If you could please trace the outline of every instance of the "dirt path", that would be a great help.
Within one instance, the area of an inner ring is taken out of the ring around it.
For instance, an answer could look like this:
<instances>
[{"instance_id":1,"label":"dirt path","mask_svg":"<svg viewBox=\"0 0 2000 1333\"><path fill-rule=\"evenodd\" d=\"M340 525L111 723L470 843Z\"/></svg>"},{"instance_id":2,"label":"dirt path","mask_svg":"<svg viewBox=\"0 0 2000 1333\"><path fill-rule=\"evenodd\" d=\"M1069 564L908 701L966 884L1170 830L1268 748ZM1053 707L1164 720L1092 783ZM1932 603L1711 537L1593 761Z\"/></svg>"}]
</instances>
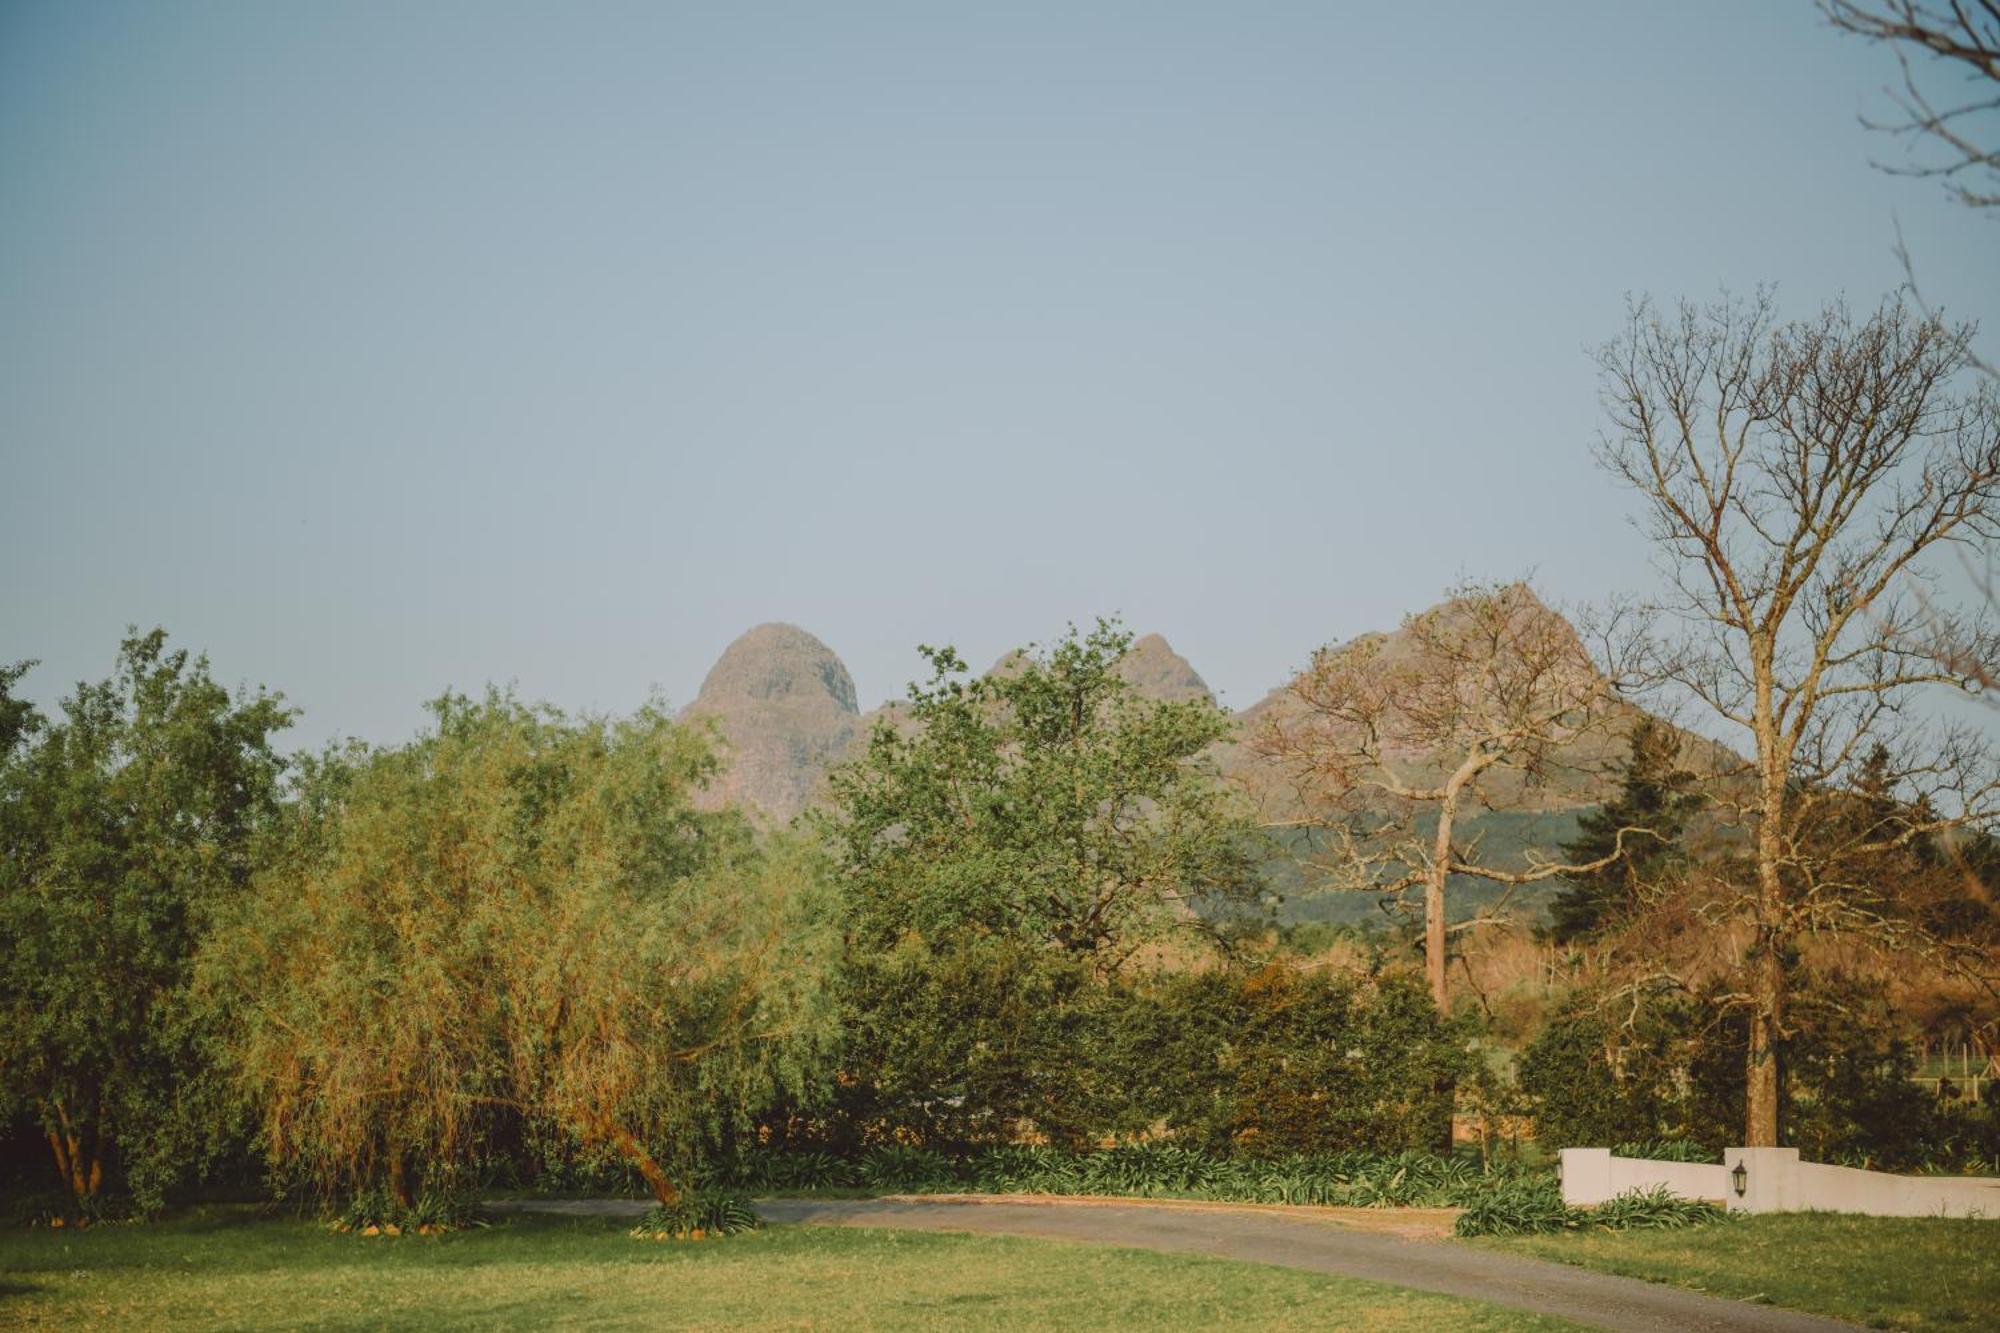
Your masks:
<instances>
[{"instance_id":1,"label":"dirt path","mask_svg":"<svg viewBox=\"0 0 2000 1333\"><path fill-rule=\"evenodd\" d=\"M777 1222L1021 1236L1207 1255L1377 1281L1566 1318L1583 1324L1638 1333L1828 1333L1854 1327L1837 1321L1509 1255L1444 1240L1416 1238L1437 1225L1434 1218L1409 1219L1400 1227L1360 1229L1337 1210L1285 1210L1194 1204L1092 1200L908 1196L866 1200L769 1200L758 1203L759 1212ZM644 1212L643 1202L601 1200L517 1205L538 1210L616 1215Z\"/></svg>"}]
</instances>

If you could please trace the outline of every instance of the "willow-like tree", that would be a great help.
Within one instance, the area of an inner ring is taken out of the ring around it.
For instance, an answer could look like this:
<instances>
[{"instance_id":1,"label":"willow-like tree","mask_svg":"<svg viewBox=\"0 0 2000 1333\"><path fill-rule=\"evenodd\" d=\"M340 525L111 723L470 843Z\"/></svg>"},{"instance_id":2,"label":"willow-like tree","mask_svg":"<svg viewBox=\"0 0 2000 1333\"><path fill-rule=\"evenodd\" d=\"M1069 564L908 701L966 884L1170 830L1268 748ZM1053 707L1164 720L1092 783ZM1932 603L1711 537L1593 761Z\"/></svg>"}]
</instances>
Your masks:
<instances>
[{"instance_id":1,"label":"willow-like tree","mask_svg":"<svg viewBox=\"0 0 2000 1333\"><path fill-rule=\"evenodd\" d=\"M1609 427L1598 453L1604 466L1638 495L1667 580L1649 671L1655 689L1704 709L1751 758L1739 784L1716 790L1716 810L1739 818L1752 844L1749 869L1727 896L1753 939L1730 998L1749 1013L1745 1144L1764 1147L1779 1142L1780 1049L1792 1032L1786 1009L1798 939L1808 931L1900 932L1904 923L1873 908L1857 882L1883 852L1995 814L1992 758L1976 732L1922 721L1922 689L1970 686L1970 674L1951 660L1993 661L1991 634L1946 612L1933 583L1938 558L2000 534L2000 409L1993 386L1969 377L1971 328L1916 314L1894 300L1859 318L1837 303L1807 322L1779 323L1767 297L1661 310L1641 301L1599 359ZM1847 809L1865 766L1871 783L1910 816L1876 823L1860 838L1818 836L1831 813Z\"/></svg>"},{"instance_id":2,"label":"willow-like tree","mask_svg":"<svg viewBox=\"0 0 2000 1333\"><path fill-rule=\"evenodd\" d=\"M703 1147L781 1090L796 1092L812 1078L832 1021L818 995L828 956L822 877L809 852L786 842L758 847L736 814L697 812L690 800L716 764L704 737L648 707L629 719L573 718L491 694L481 703L450 695L433 704L435 728L403 748L332 753L309 767L290 833L243 905L203 952L202 981L242 1092L273 1164L330 1192L384 1187L399 1198L458 1188L502 1121L558 1131L588 1155L627 1162L662 1202L672 1202Z\"/></svg>"},{"instance_id":3,"label":"willow-like tree","mask_svg":"<svg viewBox=\"0 0 2000 1333\"><path fill-rule=\"evenodd\" d=\"M78 1213L90 1214L108 1183L119 1180L148 1208L211 1147L210 1068L183 1004L198 939L251 877L253 835L274 814L282 763L271 742L292 716L279 697L262 692L234 695L212 678L207 660L169 647L163 630L126 638L110 679L80 685L51 723L10 692L26 666L0 669L0 1112L26 1111L39 1124Z\"/></svg>"}]
</instances>

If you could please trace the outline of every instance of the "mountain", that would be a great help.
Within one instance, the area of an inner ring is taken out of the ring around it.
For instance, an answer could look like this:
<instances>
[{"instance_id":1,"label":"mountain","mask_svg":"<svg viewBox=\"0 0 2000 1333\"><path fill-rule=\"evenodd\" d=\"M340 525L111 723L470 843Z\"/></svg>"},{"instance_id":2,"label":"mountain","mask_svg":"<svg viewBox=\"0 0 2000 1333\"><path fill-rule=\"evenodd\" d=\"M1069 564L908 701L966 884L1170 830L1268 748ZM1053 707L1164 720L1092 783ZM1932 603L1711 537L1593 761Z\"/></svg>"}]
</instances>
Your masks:
<instances>
[{"instance_id":1,"label":"mountain","mask_svg":"<svg viewBox=\"0 0 2000 1333\"><path fill-rule=\"evenodd\" d=\"M895 699L866 714L859 713L853 680L839 657L818 638L795 625L776 623L757 626L730 644L707 675L696 698L680 715L686 720L707 719L725 743L725 767L721 779L703 795L701 803L708 808L734 803L774 822L786 822L810 806L827 771L859 749L878 720L900 727L908 725L908 703ZM1135 641L1118 668L1139 695L1168 702L1212 696L1205 682L1161 635L1149 634ZM1019 653L1009 653L996 662L990 673L1011 671Z\"/></svg>"},{"instance_id":2,"label":"mountain","mask_svg":"<svg viewBox=\"0 0 2000 1333\"><path fill-rule=\"evenodd\" d=\"M825 771L839 760L862 732L854 682L840 658L817 637L791 624L772 623L756 626L731 643L710 670L694 700L681 714L684 720L705 719L715 727L725 746L725 767L719 780L701 799L709 807L735 803L779 822L789 820L809 804Z\"/></svg>"},{"instance_id":3,"label":"mountain","mask_svg":"<svg viewBox=\"0 0 2000 1333\"><path fill-rule=\"evenodd\" d=\"M794 625L766 623L742 635L723 652L682 717L709 721L726 748L723 776L703 798L706 805L738 804L765 821L786 822L816 800L828 769L857 753L876 721L912 726L906 701L892 700L865 714L859 711L853 680L837 655L821 640ZM1312 831L1295 826L1308 813L1281 768L1249 742L1272 719L1297 718L1304 707L1283 684L1236 716L1235 736L1214 751L1218 768L1251 795L1263 820L1285 828L1277 836L1282 846L1267 867L1274 888L1286 897L1281 917L1288 920L1381 921L1376 894L1325 891L1307 863L1314 858ZM1542 781L1501 791L1503 809L1466 811L1460 818L1465 836L1502 868L1523 869L1532 856L1549 856L1575 833L1577 816L1609 794L1630 727L1616 722L1604 731L1560 748ZM1141 696L1170 702L1214 697L1202 677L1160 634L1149 634L1135 640L1118 669ZM1560 641L1576 637L1565 620L1521 588L1516 613ZM1419 648L1408 627L1364 637L1377 643L1383 668L1408 661ZM1454 915L1466 914L1505 893L1487 882L1455 879L1451 890ZM1723 747L1690 736L1691 765L1717 772L1734 761ZM1513 902L1530 915L1561 886L1558 880L1515 894ZM994 674L1012 670L1020 655L1010 652L993 665ZM1580 642L1576 645L1578 669L1589 670ZM1456 603L1433 609L1450 617Z\"/></svg>"},{"instance_id":4,"label":"mountain","mask_svg":"<svg viewBox=\"0 0 2000 1333\"><path fill-rule=\"evenodd\" d=\"M1212 691L1187 660L1174 651L1165 638L1155 633L1135 640L1118 666L1118 673L1141 697L1167 702L1179 702L1197 699L1213 699Z\"/></svg>"},{"instance_id":5,"label":"mountain","mask_svg":"<svg viewBox=\"0 0 2000 1333\"><path fill-rule=\"evenodd\" d=\"M1629 722L1615 721L1557 748L1540 779L1530 784L1506 769L1489 772L1481 784L1503 809L1544 814L1594 804L1602 797L1609 774L1623 757ZM1479 642L1482 630L1578 677L1601 679L1569 621L1540 601L1525 584L1517 584L1501 591L1505 631L1478 624L1465 599L1453 599L1418 614L1438 627L1431 642ZM1306 814L1282 767L1256 750L1255 738L1269 727L1296 728L1309 711L1286 682L1238 714L1238 740L1221 751L1217 759L1223 773L1247 787L1267 819L1290 822ZM1408 623L1392 631L1368 633L1336 648L1374 647L1369 667L1379 681L1403 670L1422 670L1427 649L1421 636ZM1425 769L1422 754L1400 745L1392 734L1385 738L1385 750L1406 782L1441 781L1445 774ZM1640 710L1622 705L1617 708L1636 722Z\"/></svg>"}]
</instances>

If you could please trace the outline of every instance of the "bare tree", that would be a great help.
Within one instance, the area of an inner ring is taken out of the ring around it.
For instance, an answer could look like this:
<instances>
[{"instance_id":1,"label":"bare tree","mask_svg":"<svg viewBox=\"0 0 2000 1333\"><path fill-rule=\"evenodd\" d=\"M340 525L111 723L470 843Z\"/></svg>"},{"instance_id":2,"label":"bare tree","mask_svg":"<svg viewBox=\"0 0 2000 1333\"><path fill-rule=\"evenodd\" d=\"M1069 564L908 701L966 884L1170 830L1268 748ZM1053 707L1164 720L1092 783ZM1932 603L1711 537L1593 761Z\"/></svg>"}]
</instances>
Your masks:
<instances>
[{"instance_id":1,"label":"bare tree","mask_svg":"<svg viewBox=\"0 0 2000 1333\"><path fill-rule=\"evenodd\" d=\"M1610 680L1595 667L1574 629L1522 583L1459 588L1446 603L1406 620L1401 633L1321 649L1288 687L1293 706L1270 713L1251 744L1290 775L1309 823L1331 833L1339 852L1321 863L1338 887L1396 893L1420 885L1424 892L1426 975L1435 1005L1448 1011L1446 885L1453 874L1514 886L1608 866L1618 854L1582 866L1535 862L1515 871L1490 864L1461 835L1460 817L1474 811L1521 804L1563 764L1578 762L1580 741L1605 733L1619 709ZM1605 746L1590 763L1608 763L1612 746Z\"/></svg>"},{"instance_id":2,"label":"bare tree","mask_svg":"<svg viewBox=\"0 0 2000 1333\"><path fill-rule=\"evenodd\" d=\"M1835 28L1892 47L1899 62L1902 87L1890 92L1897 109L1895 120L1863 122L1870 127L1939 151L1937 158L1908 165L1883 165L1893 173L1941 178L1960 201L1981 208L2000 205L2000 108L2000 0L1821 0L1821 10ZM1962 88L1946 96L1927 88L1911 58L1912 53L1927 57L1926 64L1961 76Z\"/></svg>"},{"instance_id":3,"label":"bare tree","mask_svg":"<svg viewBox=\"0 0 2000 1333\"><path fill-rule=\"evenodd\" d=\"M1601 352L1603 401L1611 423L1597 451L1602 464L1639 494L1669 590L1657 608L1668 633L1653 640L1649 673L1655 689L1702 705L1754 756L1723 797L1750 833L1752 871L1729 890L1752 929L1736 998L1750 1013L1745 1143L1775 1145L1790 959L1802 932L1900 928L1855 888L1855 868L1886 849L1991 816L1998 792L1988 749L1972 731L1927 725L1913 712L1924 686L1974 687L1949 653L1972 644L1977 660L1992 660L1993 636L1965 617L1935 615L1929 558L1995 536L2000 476L2000 416L1990 384L1956 391L1972 332L1890 302L1859 320L1837 303L1809 322L1778 324L1768 296L1662 311L1634 302L1624 332ZM1874 778L1917 814L1865 838L1827 839L1820 825L1874 756Z\"/></svg>"}]
</instances>

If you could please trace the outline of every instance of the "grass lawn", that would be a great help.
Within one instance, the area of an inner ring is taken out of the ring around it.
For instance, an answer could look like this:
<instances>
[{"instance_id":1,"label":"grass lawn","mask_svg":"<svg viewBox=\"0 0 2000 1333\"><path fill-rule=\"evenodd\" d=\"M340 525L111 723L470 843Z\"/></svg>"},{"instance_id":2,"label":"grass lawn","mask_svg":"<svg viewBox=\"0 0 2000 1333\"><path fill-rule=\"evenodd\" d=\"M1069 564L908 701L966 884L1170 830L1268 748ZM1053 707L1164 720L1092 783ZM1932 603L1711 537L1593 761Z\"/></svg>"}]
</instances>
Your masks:
<instances>
[{"instance_id":1,"label":"grass lawn","mask_svg":"<svg viewBox=\"0 0 2000 1333\"><path fill-rule=\"evenodd\" d=\"M1095 1328L1216 1327L1519 1330L1568 1328L1567 1324L1440 1296L1251 1264L1019 1239L797 1227L699 1243L647 1243L627 1238L620 1223L597 1219L512 1216L490 1228L435 1238L357 1238L298 1221L261 1218L243 1209L218 1209L159 1224L74 1231L19 1230L0 1233L0 1326L132 1328L638 1327Z\"/></svg>"},{"instance_id":2,"label":"grass lawn","mask_svg":"<svg viewBox=\"0 0 2000 1333\"><path fill-rule=\"evenodd\" d=\"M1954 1328L2000 1329L2000 1221L1872 1218L1827 1214L1746 1216L1688 1230L1567 1233L1543 1236L1487 1239L1472 1243L1572 1264L1837 1317L1874 1327L1915 1329Z\"/></svg>"}]
</instances>

